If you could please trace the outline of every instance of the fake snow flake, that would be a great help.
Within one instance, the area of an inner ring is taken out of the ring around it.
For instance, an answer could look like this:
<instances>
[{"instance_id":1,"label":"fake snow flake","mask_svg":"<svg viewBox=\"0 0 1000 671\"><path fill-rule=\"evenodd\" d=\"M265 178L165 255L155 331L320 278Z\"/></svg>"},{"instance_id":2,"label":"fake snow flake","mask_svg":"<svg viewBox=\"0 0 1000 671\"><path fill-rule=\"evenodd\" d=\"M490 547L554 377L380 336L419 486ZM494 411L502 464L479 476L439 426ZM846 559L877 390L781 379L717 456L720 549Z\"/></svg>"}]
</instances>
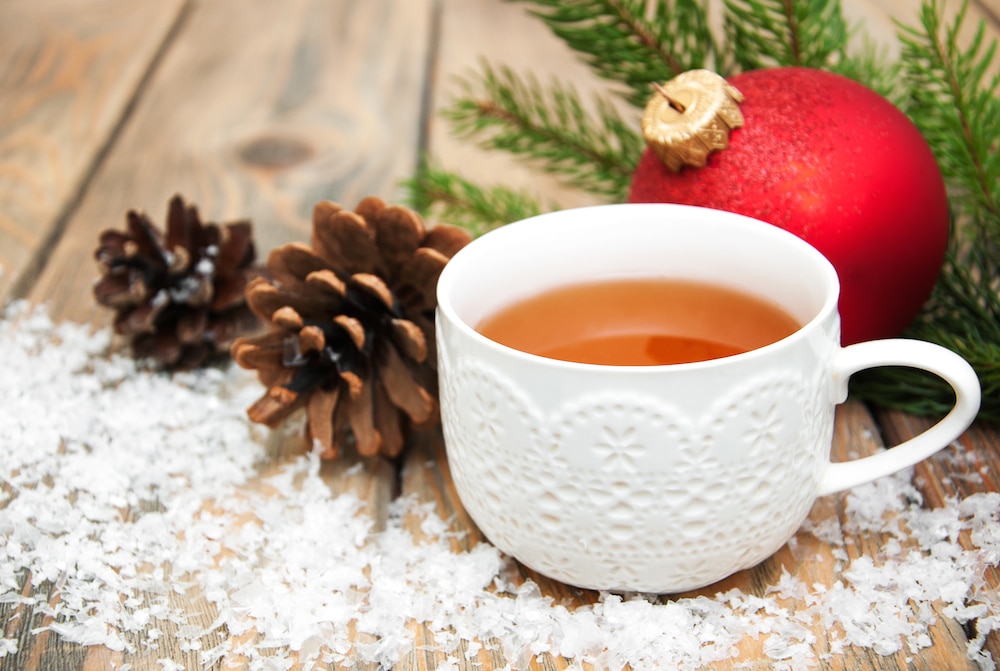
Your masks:
<instances>
[{"instance_id":1,"label":"fake snow flake","mask_svg":"<svg viewBox=\"0 0 1000 671\"><path fill-rule=\"evenodd\" d=\"M421 624L422 641L446 669L461 667L485 654L501 654L511 669L526 668L539 654L550 653L571 659L571 667L694 669L723 659L740 669L740 642L755 637L774 669L807 669L854 646L885 654L913 654L931 644L929 630L939 616L975 624L968 657L985 670L995 664L984 651L985 635L1000 627L1000 603L982 575L1000 562L1000 494L980 494L927 511L904 473L848 493L846 521L810 519L803 531L829 544L842 565L839 582L806 584L787 571L759 597L736 590L688 598L603 594L591 605L571 607L546 597L532 581L519 581L514 563L486 542L465 553L452 552L447 525L428 504L406 497L393 502L383 529L367 515L363 501L326 485L315 453L291 460L257 487L246 486L265 456L263 437L243 412L260 390L248 374L236 368L167 376L140 370L132 360L108 355L109 334L51 322L43 312L18 303L0 323L0 395L7 404L0 419L0 604L7 612L45 613L52 619L45 629L69 642L100 645L156 660L163 671L222 668L233 662L250 669L277 670L371 663L390 667L415 650L414 623ZM887 540L873 557L849 558L843 533L880 532ZM206 612L194 614L180 608L189 589L200 593ZM0 638L0 658L19 655L19 638ZM403 520L417 521L424 539L412 539ZM956 543L960 533L972 541L968 550ZM817 645L817 632L828 632L825 645ZM3 635L19 628L8 620Z\"/></svg>"},{"instance_id":2,"label":"fake snow flake","mask_svg":"<svg viewBox=\"0 0 1000 671\"><path fill-rule=\"evenodd\" d=\"M18 645L16 639L4 638L0 638L0 659L10 654L15 654L18 649Z\"/></svg>"}]
</instances>

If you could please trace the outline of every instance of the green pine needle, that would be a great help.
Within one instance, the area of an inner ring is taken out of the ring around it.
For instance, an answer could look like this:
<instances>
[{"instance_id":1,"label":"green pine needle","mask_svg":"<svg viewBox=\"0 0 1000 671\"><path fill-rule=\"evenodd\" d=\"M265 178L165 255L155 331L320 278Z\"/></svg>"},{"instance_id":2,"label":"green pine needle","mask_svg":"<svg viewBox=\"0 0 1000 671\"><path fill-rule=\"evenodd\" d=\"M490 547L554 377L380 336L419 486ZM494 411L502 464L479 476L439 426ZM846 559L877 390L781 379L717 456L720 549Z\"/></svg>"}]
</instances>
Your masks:
<instances>
[{"instance_id":1,"label":"green pine needle","mask_svg":"<svg viewBox=\"0 0 1000 671\"><path fill-rule=\"evenodd\" d=\"M596 100L596 113L588 113L574 89L554 82L547 90L532 76L521 77L508 68L495 70L485 64L481 71L461 81L462 95L442 113L459 137L476 138L484 148L505 151L530 161L574 187L622 200L628 190L633 168L641 154L644 145L637 128L637 121L624 121L612 104L605 100Z\"/></svg>"},{"instance_id":2,"label":"green pine needle","mask_svg":"<svg viewBox=\"0 0 1000 671\"><path fill-rule=\"evenodd\" d=\"M902 67L900 63L891 61L886 48L879 48L864 34L857 36L861 44L851 52L843 53L839 59L829 65L829 70L861 83L875 91L904 111L908 94L901 78Z\"/></svg>"},{"instance_id":3,"label":"green pine needle","mask_svg":"<svg viewBox=\"0 0 1000 671\"><path fill-rule=\"evenodd\" d=\"M408 202L424 216L464 228L476 236L505 224L540 214L543 210L537 202L526 194L501 186L483 188L453 173L424 165L413 178L404 182L404 187L409 193ZM560 209L554 203L549 209Z\"/></svg>"},{"instance_id":4,"label":"green pine needle","mask_svg":"<svg viewBox=\"0 0 1000 671\"><path fill-rule=\"evenodd\" d=\"M984 282L967 263L950 254L929 306L905 334L909 337L934 342L961 354L976 370L982 389L982 402L979 418L989 420L1000 420L1000 283ZM916 414L942 416L953 406L954 395L950 387L940 378L918 370L906 368L878 368L857 374L850 380L853 395L879 405L901 409Z\"/></svg>"},{"instance_id":5,"label":"green pine needle","mask_svg":"<svg viewBox=\"0 0 1000 671\"><path fill-rule=\"evenodd\" d=\"M953 23L948 26L942 25L942 8L937 0L931 0L922 6L919 28L900 27L900 38L903 48L904 72L912 99L907 110L934 150L943 172L957 187L953 200L965 214L980 211L988 213L993 222L1000 218L1000 154L997 144L1000 133L1000 74L988 77L997 48L997 42L985 43L985 24L981 22L970 45L964 50L959 47L959 35L965 19L968 2L964 3ZM1000 243L1000 228L995 227L987 237L995 247Z\"/></svg>"},{"instance_id":6,"label":"green pine needle","mask_svg":"<svg viewBox=\"0 0 1000 671\"><path fill-rule=\"evenodd\" d=\"M530 12L539 18L572 49L582 55L586 63L601 77L624 84L628 89L626 99L638 108L643 107L652 94L651 84L664 82L687 70L706 67L713 63L718 49L709 27L707 10L703 3L691 0L514 0L536 7Z\"/></svg>"},{"instance_id":7,"label":"green pine needle","mask_svg":"<svg viewBox=\"0 0 1000 671\"><path fill-rule=\"evenodd\" d=\"M837 0L725 0L725 18L728 53L743 71L777 66L796 66L824 68L844 55L850 34Z\"/></svg>"}]
</instances>

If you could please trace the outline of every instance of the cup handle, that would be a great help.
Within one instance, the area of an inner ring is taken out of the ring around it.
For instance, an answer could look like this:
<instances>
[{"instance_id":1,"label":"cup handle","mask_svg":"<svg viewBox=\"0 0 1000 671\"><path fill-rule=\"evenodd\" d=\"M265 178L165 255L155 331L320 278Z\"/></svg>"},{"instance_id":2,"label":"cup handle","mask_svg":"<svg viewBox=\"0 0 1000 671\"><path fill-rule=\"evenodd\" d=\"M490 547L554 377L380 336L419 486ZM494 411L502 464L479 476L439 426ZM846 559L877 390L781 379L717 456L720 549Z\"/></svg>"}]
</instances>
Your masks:
<instances>
[{"instance_id":1,"label":"cup handle","mask_svg":"<svg viewBox=\"0 0 1000 671\"><path fill-rule=\"evenodd\" d=\"M951 385L956 395L956 403L950 412L938 423L916 436L892 448L870 456L846 462L829 463L819 483L817 496L834 493L896 472L927 458L959 437L977 416L981 400L981 390L978 378L972 367L962 358L946 348L924 341L901 339L886 339L854 344L840 350L834 364L834 383L839 386L841 400L846 399L848 378L854 373L867 368L896 365L926 370L939 376Z\"/></svg>"}]
</instances>

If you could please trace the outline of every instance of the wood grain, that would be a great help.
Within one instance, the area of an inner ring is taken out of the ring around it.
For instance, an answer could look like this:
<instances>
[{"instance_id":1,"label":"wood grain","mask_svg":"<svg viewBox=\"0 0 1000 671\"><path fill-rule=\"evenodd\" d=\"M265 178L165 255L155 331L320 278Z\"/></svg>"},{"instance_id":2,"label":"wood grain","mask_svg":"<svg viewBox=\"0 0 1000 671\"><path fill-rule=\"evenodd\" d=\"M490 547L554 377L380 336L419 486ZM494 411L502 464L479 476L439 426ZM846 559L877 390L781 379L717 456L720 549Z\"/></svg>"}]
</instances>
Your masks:
<instances>
[{"instance_id":1,"label":"wood grain","mask_svg":"<svg viewBox=\"0 0 1000 671\"><path fill-rule=\"evenodd\" d=\"M25 288L45 256L48 246L61 227L64 210L72 207L137 92L142 81L183 12L185 0L139 3L122 0L82 0L70 3L53 0L9 0L3 5L0 23L0 305L16 290Z\"/></svg>"},{"instance_id":2,"label":"wood grain","mask_svg":"<svg viewBox=\"0 0 1000 671\"><path fill-rule=\"evenodd\" d=\"M105 325L109 315L94 306L89 289L97 271L91 257L100 229L124 226L124 214L129 208L143 209L162 226L168 199L177 192L198 206L205 220L221 221L250 217L261 253L291 240L309 240L312 206L321 199L337 200L352 207L364 196L375 192L390 200L398 194L398 182L412 173L416 162L430 23L430 0L381 0L369 2L298 0L283 3L216 0L194 5L180 32L76 210L30 297L48 303L54 317Z\"/></svg>"},{"instance_id":3,"label":"wood grain","mask_svg":"<svg viewBox=\"0 0 1000 671\"><path fill-rule=\"evenodd\" d=\"M610 89L520 4L490 0L307 0L167 0L151 3L103 0L5 0L0 13L0 304L16 289L61 318L106 326L111 315L94 305L89 289L96 272L91 255L100 229L122 226L127 208L145 209L161 224L168 198L178 191L198 205L207 220L252 217L261 253L283 242L308 239L312 204L324 198L350 206L371 192L392 201L402 197L398 181L412 174L419 152L427 150L443 165L483 183L502 183L530 191L546 202L568 207L596 201L516 161L455 139L436 114L456 91L454 78L472 72L480 58L549 80L571 82L586 97ZM400 474L384 461L365 462L348 453L320 473L332 491L356 493L382 528L395 490L429 504L450 524L452 550L464 551L484 540L456 497L439 432L418 433ZM710 595L733 587L763 597L786 570L807 584L831 585L842 578L846 562L861 556L879 557L887 537L851 527L846 493L819 499L811 512L810 523L833 522L839 536L833 545L805 529L767 561L706 589L672 597ZM105 670L131 664L135 671L158 669L157 655L183 661L189 669L201 668L196 651L181 649L168 622L155 623L166 632L159 655L131 654L67 643L51 632L30 633L48 622L42 608L0 603L0 637L16 638L19 652L0 659L0 670ZM952 447L915 468L915 481L930 509L950 499L1000 490L1000 426L976 425ZM852 646L830 654L841 632L814 625L816 669L974 669L965 655L966 636L975 634L974 624L964 630L938 610L929 648L883 656ZM894 411L872 414L853 401L838 409L834 457L870 452L920 432L927 421ZM845 15L894 53L895 17L911 24L918 5L910 0L844 0ZM267 488L262 479L307 449L300 436L280 431L272 435L270 459L244 490L250 496ZM435 651L429 627L413 622L413 646L399 670L430 670L447 660ZM535 581L543 593L568 604L594 603L598 593L571 588L521 567L521 579ZM721 670L773 668L760 639L746 638L737 657L708 667ZM175 595L172 601L204 625L214 617L213 606L194 590ZM1000 35L1000 0L971 0L968 33L981 18ZM470 660L459 654L457 667L470 670L502 668L509 661L487 644ZM33 582L28 574L22 593L58 602L57 584ZM573 661L547 655L523 659L531 669L566 670ZM987 653L1000 660L1000 638L995 631L984 641ZM1000 590L996 566L985 568L986 589ZM201 641L205 647L220 643L223 631ZM409 519L408 529L420 538L418 520ZM781 604L793 611L804 606L788 599ZM961 3L947 1L949 17Z\"/></svg>"},{"instance_id":4,"label":"wood grain","mask_svg":"<svg viewBox=\"0 0 1000 671\"><path fill-rule=\"evenodd\" d=\"M982 422L973 425L957 442L914 466L914 483L925 498L924 506L933 509L942 507L949 501L968 497L979 493L1000 491L1000 425ZM932 420L893 410L879 411L879 418L887 443L892 446L920 433L930 426ZM1000 569L994 565L985 567L983 576L988 590L1000 595ZM994 660L1000 660L1000 632L993 631L986 635L984 647ZM959 537L959 542L967 549L971 548L971 540L966 532ZM969 625L970 633L975 632L975 622Z\"/></svg>"},{"instance_id":5,"label":"wood grain","mask_svg":"<svg viewBox=\"0 0 1000 671\"><path fill-rule=\"evenodd\" d=\"M320 199L338 200L353 205L369 192L392 198L401 179L411 174L416 164L431 18L431 0L382 0L371 2L297 0L290 2L215 0L193 5L145 86L127 121L101 161L28 297L47 306L54 318L107 325L110 315L96 306L89 292L97 271L91 256L101 229L122 227L127 208L145 209L162 226L168 197L179 192L199 207L206 220L253 219L258 248L264 251L289 240L309 240L311 207ZM0 660L2 669L77 669L129 664L135 669L158 669L157 658L173 658L191 669L200 668L198 650L183 650L169 621L152 623L165 631L158 652L120 653L68 644L53 635L31 636L30 629L44 623L44 615L26 606L15 612L0 611L0 621L19 642L18 653ZM356 492L383 524L395 477L393 469L373 462L355 470L349 457L321 473L333 490ZM216 613L196 590L175 595L172 605L180 606L194 622L207 626ZM293 441L275 446L276 464L296 450ZM49 585L29 585L28 593L59 594ZM221 642L214 637L202 642L205 649ZM31 126L45 138L43 124Z\"/></svg>"},{"instance_id":6,"label":"wood grain","mask_svg":"<svg viewBox=\"0 0 1000 671\"><path fill-rule=\"evenodd\" d=\"M976 0L971 4L987 19L989 29L995 33L1000 31L1000 0Z\"/></svg>"}]
</instances>

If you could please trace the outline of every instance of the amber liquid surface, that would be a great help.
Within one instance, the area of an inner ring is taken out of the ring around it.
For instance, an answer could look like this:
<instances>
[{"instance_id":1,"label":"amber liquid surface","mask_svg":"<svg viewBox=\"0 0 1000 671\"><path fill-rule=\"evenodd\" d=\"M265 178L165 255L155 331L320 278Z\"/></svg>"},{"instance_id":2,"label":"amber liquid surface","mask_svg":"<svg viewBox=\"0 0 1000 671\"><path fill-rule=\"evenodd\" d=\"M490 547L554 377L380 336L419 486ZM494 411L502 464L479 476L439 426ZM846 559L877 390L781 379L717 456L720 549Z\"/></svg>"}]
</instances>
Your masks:
<instances>
[{"instance_id":1,"label":"amber liquid surface","mask_svg":"<svg viewBox=\"0 0 1000 671\"><path fill-rule=\"evenodd\" d=\"M545 357L583 363L629 366L676 364L720 358L752 350L775 342L796 331L801 325L777 305L740 290L697 281L662 278L627 278L576 284L551 289L508 306L486 317L475 328L486 337L509 347Z\"/></svg>"}]
</instances>

